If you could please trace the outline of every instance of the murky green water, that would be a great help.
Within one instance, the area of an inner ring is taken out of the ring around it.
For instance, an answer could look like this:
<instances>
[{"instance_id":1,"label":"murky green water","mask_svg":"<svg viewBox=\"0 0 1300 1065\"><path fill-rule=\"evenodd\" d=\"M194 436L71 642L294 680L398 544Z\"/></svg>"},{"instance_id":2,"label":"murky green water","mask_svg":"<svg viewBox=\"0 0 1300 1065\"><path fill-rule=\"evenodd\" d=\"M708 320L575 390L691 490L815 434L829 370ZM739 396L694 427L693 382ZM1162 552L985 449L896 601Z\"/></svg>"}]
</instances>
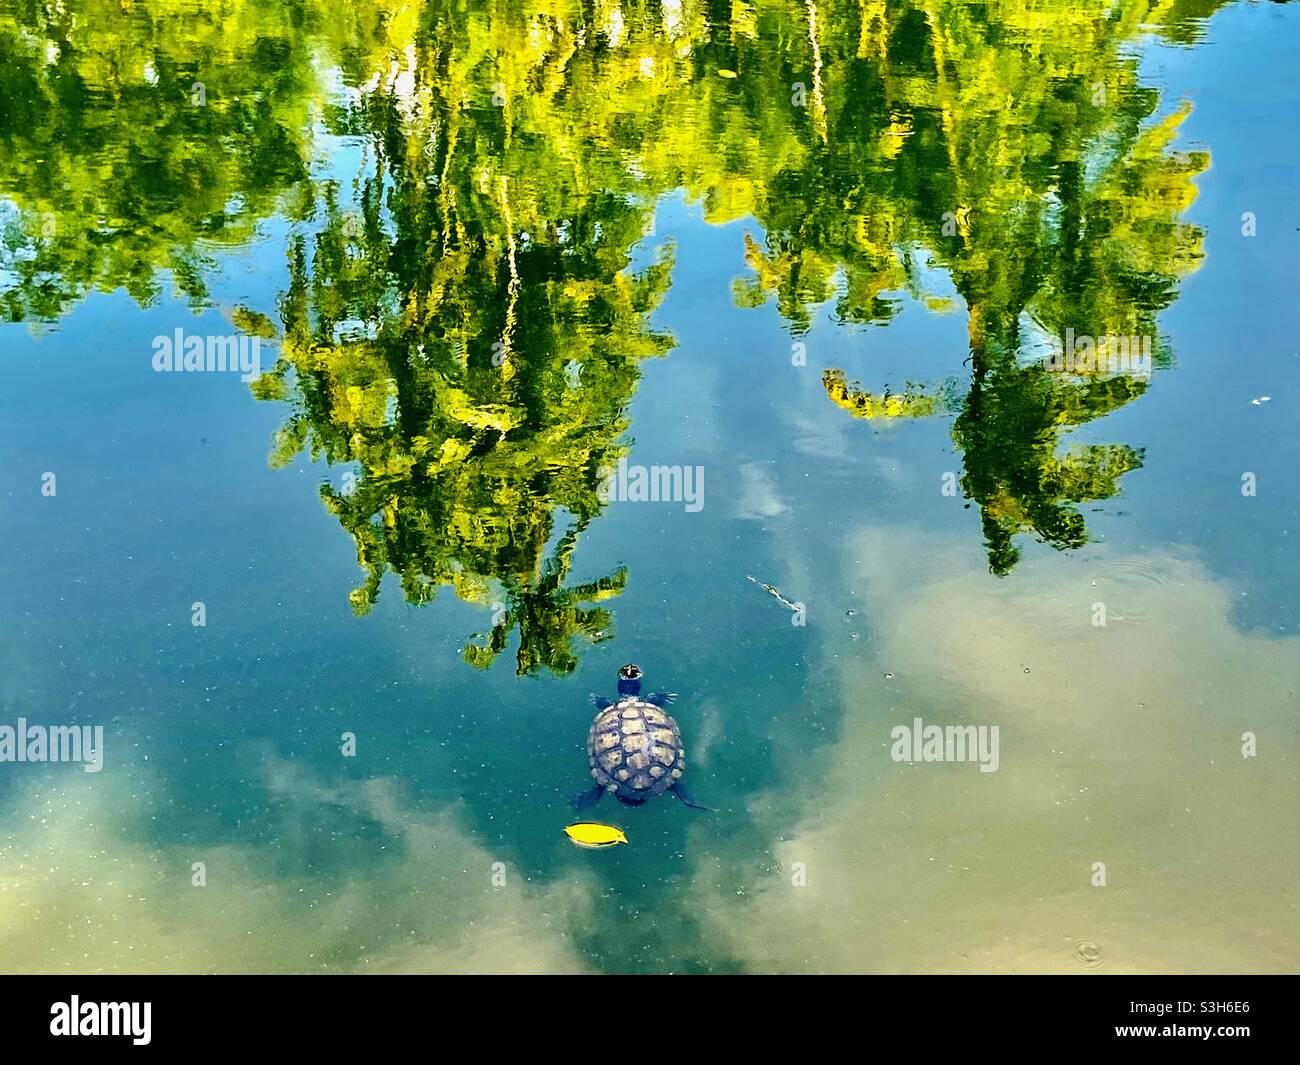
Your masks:
<instances>
[{"instance_id":1,"label":"murky green water","mask_svg":"<svg viewBox=\"0 0 1300 1065\"><path fill-rule=\"evenodd\" d=\"M1300 616L1297 612L1297 208L1300 24L1295 5L791 0L578 4L24 3L0 0L0 455L0 724L103 726L102 768L0 760L0 968L9 971L1294 971L1300 964ZM590 815L624 828L631 845L581 852L565 839L569 796L588 785L589 692L613 695L615 669L629 660L674 693L699 814L667 797L635 809L605 799ZM900 761L895 732L925 725L998 728L998 762ZM634 483L654 467L680 467L675 499L638 500Z\"/></svg>"}]
</instances>

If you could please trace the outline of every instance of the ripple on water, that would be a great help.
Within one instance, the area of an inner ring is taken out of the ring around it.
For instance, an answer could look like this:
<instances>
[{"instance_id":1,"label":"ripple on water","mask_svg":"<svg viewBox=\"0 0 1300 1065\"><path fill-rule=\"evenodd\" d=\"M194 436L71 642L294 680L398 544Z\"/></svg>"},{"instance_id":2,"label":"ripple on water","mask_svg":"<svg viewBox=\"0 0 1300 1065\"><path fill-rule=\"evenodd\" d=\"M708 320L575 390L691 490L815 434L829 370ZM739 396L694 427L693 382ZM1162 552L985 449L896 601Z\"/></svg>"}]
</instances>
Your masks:
<instances>
[{"instance_id":1,"label":"ripple on water","mask_svg":"<svg viewBox=\"0 0 1300 1065\"><path fill-rule=\"evenodd\" d=\"M1148 620L1148 612L1140 608L1135 608L1129 600L1129 591L1133 590L1133 598L1141 598L1140 593L1147 587L1185 587L1185 575L1175 561L1153 555L1108 559L1105 577L1093 583L1111 597L1107 601L1108 610L1113 608L1112 620L1138 623Z\"/></svg>"},{"instance_id":2,"label":"ripple on water","mask_svg":"<svg viewBox=\"0 0 1300 1065\"><path fill-rule=\"evenodd\" d=\"M1102 962L1102 948L1097 944L1090 941L1080 941L1075 946L1071 955L1075 960L1090 968L1095 968L1100 966Z\"/></svg>"},{"instance_id":3,"label":"ripple on water","mask_svg":"<svg viewBox=\"0 0 1300 1065\"><path fill-rule=\"evenodd\" d=\"M1176 563L1168 559L1151 555L1139 555L1109 560L1108 567L1114 578L1122 580L1128 579L1140 583L1145 583L1162 586L1184 586L1185 579Z\"/></svg>"}]
</instances>

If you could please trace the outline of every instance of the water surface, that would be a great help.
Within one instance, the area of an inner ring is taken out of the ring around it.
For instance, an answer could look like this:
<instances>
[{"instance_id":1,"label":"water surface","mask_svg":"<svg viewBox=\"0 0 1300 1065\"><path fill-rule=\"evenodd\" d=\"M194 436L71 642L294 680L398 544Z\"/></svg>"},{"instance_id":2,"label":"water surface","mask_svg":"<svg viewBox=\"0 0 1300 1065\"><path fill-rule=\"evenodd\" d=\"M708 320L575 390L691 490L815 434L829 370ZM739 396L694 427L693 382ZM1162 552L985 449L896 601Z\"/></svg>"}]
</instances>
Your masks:
<instances>
[{"instance_id":1,"label":"water surface","mask_svg":"<svg viewBox=\"0 0 1300 1065\"><path fill-rule=\"evenodd\" d=\"M1293 972L1300 963L1297 502L1297 18L1294 5L1250 3L643 3L374 5L138 3L0 4L0 307L3 311L0 720L105 726L104 769L0 761L0 962L7 971ZM671 800L594 811L627 831L631 846L589 853L567 843L568 796L586 786L590 701L628 660L674 693L701 815ZM892 759L891 729L914 722L999 727L999 768ZM158 343L181 336L257 339L261 374L155 371ZM609 499L606 471L619 466L701 468L702 504ZM1067 337L1128 338L1150 363L1052 368Z\"/></svg>"}]
</instances>

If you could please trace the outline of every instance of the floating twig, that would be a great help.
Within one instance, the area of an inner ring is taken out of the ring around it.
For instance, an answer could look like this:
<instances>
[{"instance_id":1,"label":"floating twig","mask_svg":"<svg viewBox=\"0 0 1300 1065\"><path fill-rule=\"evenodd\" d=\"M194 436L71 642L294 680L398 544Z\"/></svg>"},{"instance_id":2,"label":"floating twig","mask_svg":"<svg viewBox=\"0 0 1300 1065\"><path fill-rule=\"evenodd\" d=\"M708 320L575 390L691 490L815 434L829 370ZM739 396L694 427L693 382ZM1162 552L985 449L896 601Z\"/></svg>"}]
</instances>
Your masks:
<instances>
[{"instance_id":1,"label":"floating twig","mask_svg":"<svg viewBox=\"0 0 1300 1065\"><path fill-rule=\"evenodd\" d=\"M773 586L758 580L754 576L747 575L747 579L756 584L762 588L790 610L796 612L801 608L787 599Z\"/></svg>"}]
</instances>

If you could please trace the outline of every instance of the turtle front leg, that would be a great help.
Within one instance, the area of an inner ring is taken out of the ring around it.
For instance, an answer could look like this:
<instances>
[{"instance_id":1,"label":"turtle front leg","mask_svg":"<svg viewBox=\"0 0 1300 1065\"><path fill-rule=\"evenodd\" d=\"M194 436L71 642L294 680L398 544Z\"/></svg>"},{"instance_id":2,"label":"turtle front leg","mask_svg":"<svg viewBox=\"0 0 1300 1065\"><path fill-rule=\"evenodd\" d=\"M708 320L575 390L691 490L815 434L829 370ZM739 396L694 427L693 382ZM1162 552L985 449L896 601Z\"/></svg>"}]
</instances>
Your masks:
<instances>
[{"instance_id":1,"label":"turtle front leg","mask_svg":"<svg viewBox=\"0 0 1300 1065\"><path fill-rule=\"evenodd\" d=\"M657 691L644 696L645 700L654 705L662 708L676 701L678 697L677 693L662 691Z\"/></svg>"},{"instance_id":2,"label":"turtle front leg","mask_svg":"<svg viewBox=\"0 0 1300 1065\"><path fill-rule=\"evenodd\" d=\"M596 783L590 790L576 794L570 800L571 805L576 809L583 809L591 806L598 802L604 794L604 788Z\"/></svg>"},{"instance_id":3,"label":"turtle front leg","mask_svg":"<svg viewBox=\"0 0 1300 1065\"><path fill-rule=\"evenodd\" d=\"M595 693L591 693L589 697L590 701L598 711L602 711L614 705L612 701Z\"/></svg>"}]
</instances>

